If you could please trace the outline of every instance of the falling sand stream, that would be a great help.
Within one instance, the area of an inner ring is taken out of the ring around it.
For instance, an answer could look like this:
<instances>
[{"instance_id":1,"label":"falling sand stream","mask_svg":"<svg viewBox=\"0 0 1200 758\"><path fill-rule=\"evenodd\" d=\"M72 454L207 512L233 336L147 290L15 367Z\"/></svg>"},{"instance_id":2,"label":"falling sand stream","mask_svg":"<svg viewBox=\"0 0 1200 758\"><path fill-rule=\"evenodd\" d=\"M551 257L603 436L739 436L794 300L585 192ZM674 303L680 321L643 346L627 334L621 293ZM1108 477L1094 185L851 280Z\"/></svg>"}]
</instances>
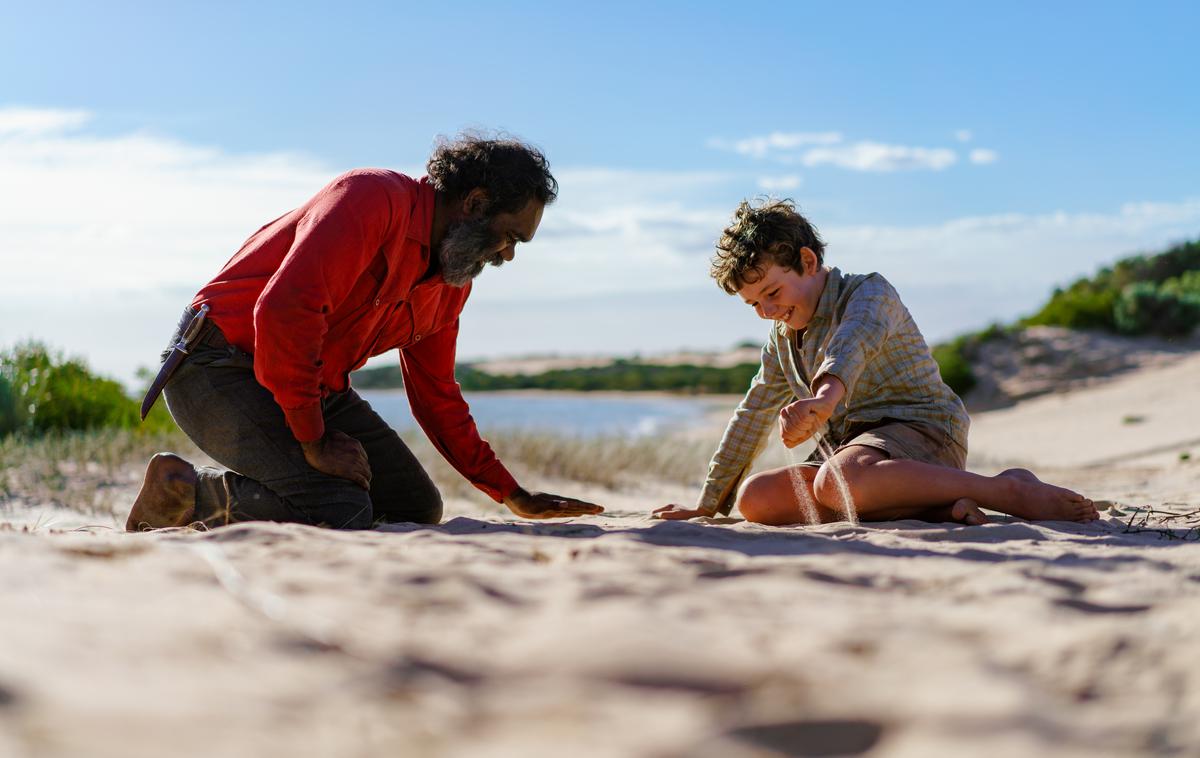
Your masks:
<instances>
[{"instance_id":1,"label":"falling sand stream","mask_svg":"<svg viewBox=\"0 0 1200 758\"><path fill-rule=\"evenodd\" d=\"M834 455L834 451L823 433L817 441L818 448L828 467L832 472L837 485L842 505L842 510L846 520L853 525L857 525L858 519L855 505L847 483L840 466Z\"/></svg>"},{"instance_id":2,"label":"falling sand stream","mask_svg":"<svg viewBox=\"0 0 1200 758\"><path fill-rule=\"evenodd\" d=\"M810 525L821 523L818 509L809 485L801 472L802 457L797 448L789 448L786 453L790 463L788 470L792 485L805 522ZM834 451L822 432L817 439L817 451L826 464L833 476L839 492L842 512L846 521L853 525L858 525L858 517L851 493L840 466L834 457Z\"/></svg>"}]
</instances>

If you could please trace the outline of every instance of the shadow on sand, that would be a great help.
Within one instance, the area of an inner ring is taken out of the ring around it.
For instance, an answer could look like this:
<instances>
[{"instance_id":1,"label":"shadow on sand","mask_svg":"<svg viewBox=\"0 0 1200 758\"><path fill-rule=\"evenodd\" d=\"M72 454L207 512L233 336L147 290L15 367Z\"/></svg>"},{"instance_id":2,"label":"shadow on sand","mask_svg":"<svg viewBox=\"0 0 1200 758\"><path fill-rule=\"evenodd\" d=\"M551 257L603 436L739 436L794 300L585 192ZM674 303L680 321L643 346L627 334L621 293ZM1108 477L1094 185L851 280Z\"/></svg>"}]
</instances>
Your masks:
<instances>
[{"instance_id":1,"label":"shadow on sand","mask_svg":"<svg viewBox=\"0 0 1200 758\"><path fill-rule=\"evenodd\" d=\"M510 534L567 540L621 538L664 547L692 547L732 551L748 556L793 556L811 554L851 553L887 557L929 557L981 562L1024 560L1067 566L1087 566L1111 571L1133 562L1169 570L1173 565L1141 555L1105 552L1103 556L1088 556L1057 550L1053 556L1036 553L1036 543L1047 543L1136 548L1164 548L1186 544L1179 540L1163 540L1159 534L1124 534L1124 525L1114 518L1089 524L998 522L982 526L940 525L914 521L897 521L868 525L830 524L817 527L761 527L723 518L719 523L617 519L600 519L596 522L498 522L458 516L440 525L382 524L376 532L408 534L430 531L458 537ZM1029 542L1031 550L1015 552L1011 543ZM987 550L985 545L1009 542L1003 551ZM868 537L883 535L888 545ZM980 547L961 547L962 543L977 543ZM938 549L938 542L955 544Z\"/></svg>"}]
</instances>

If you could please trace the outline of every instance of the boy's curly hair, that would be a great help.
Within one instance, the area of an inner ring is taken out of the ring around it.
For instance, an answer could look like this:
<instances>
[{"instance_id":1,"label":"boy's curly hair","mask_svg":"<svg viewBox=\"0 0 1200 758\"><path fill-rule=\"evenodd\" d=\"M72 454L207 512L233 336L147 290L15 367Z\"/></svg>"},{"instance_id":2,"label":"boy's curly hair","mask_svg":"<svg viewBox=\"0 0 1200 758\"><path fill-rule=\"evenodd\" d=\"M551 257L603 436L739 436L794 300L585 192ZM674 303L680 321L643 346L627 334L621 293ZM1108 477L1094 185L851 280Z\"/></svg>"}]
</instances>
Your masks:
<instances>
[{"instance_id":1,"label":"boy's curly hair","mask_svg":"<svg viewBox=\"0 0 1200 758\"><path fill-rule=\"evenodd\" d=\"M441 137L426 166L427 173L435 189L454 200L460 200L475 188L485 189L488 198L487 214L518 212L532 198L548 206L557 198L558 185L549 168L549 163L541 151L516 139L500 136L493 138L474 132L464 132L452 140Z\"/></svg>"},{"instance_id":2,"label":"boy's curly hair","mask_svg":"<svg viewBox=\"0 0 1200 758\"><path fill-rule=\"evenodd\" d=\"M754 283L762 276L764 267L771 262L803 273L801 249L808 246L815 254L819 265L823 263L824 243L815 227L798 212L790 199L764 199L754 205L744 200L736 210L731 224L724 231L717 243L717 250L711 262L710 274L724 291L734 295L747 283Z\"/></svg>"}]
</instances>

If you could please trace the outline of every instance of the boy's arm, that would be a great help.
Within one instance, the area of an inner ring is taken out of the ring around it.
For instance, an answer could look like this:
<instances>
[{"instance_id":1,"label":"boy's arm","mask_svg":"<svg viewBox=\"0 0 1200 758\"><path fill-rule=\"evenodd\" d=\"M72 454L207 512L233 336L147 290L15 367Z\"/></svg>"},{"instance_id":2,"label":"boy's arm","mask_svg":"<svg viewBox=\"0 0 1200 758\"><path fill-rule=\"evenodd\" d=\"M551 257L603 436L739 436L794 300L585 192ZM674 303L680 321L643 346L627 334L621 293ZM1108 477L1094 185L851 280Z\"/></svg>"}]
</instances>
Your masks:
<instances>
[{"instance_id":1,"label":"boy's arm","mask_svg":"<svg viewBox=\"0 0 1200 758\"><path fill-rule=\"evenodd\" d=\"M814 372L811 388L815 397L832 376L839 380L844 391L835 403L849 400L855 390L858 381L868 363L879 357L889 335L903 318L906 311L897 293L884 277L878 274L872 274L863 280L849 297L837 328L831 336L826 346L824 359Z\"/></svg>"},{"instance_id":2,"label":"boy's arm","mask_svg":"<svg viewBox=\"0 0 1200 758\"><path fill-rule=\"evenodd\" d=\"M683 518L720 513L728 514L733 505L738 486L751 465L777 418L779 411L794 395L779 359L775 342L777 333L773 333L762 351L761 365L746 394L737 407L710 462L704 487L694 510L671 506L658 509L655 514L664 518Z\"/></svg>"},{"instance_id":3,"label":"boy's arm","mask_svg":"<svg viewBox=\"0 0 1200 758\"><path fill-rule=\"evenodd\" d=\"M784 407L780 413L780 425L782 441L787 448L792 448L804 442L816 434L828 421L846 394L846 388L836 376L830 373L826 373L818 378L813 386L813 397L798 400Z\"/></svg>"}]
</instances>

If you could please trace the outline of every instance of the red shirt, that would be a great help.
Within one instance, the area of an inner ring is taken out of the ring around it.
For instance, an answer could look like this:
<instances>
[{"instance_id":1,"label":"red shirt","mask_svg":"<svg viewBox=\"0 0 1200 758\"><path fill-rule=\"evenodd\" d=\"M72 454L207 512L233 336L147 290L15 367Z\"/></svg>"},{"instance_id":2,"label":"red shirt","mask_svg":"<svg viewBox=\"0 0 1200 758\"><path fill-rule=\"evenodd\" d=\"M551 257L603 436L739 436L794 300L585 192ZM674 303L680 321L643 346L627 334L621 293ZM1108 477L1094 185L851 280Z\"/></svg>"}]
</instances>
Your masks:
<instances>
[{"instance_id":1,"label":"red shirt","mask_svg":"<svg viewBox=\"0 0 1200 758\"><path fill-rule=\"evenodd\" d=\"M349 387L349 373L363 365L369 357L398 348L406 392L415 418L440 452L461 474L494 499L502 502L518 485L480 436L454 375L459 316L471 287L449 287L439 274L428 275L431 257L430 243L435 192L428 183L385 169L358 169L339 176L304 205L259 229L196 296L191 305L209 304L211 318L232 344L253 355L256 380L272 392L298 442L319 439L325 431L320 399Z\"/></svg>"}]
</instances>

